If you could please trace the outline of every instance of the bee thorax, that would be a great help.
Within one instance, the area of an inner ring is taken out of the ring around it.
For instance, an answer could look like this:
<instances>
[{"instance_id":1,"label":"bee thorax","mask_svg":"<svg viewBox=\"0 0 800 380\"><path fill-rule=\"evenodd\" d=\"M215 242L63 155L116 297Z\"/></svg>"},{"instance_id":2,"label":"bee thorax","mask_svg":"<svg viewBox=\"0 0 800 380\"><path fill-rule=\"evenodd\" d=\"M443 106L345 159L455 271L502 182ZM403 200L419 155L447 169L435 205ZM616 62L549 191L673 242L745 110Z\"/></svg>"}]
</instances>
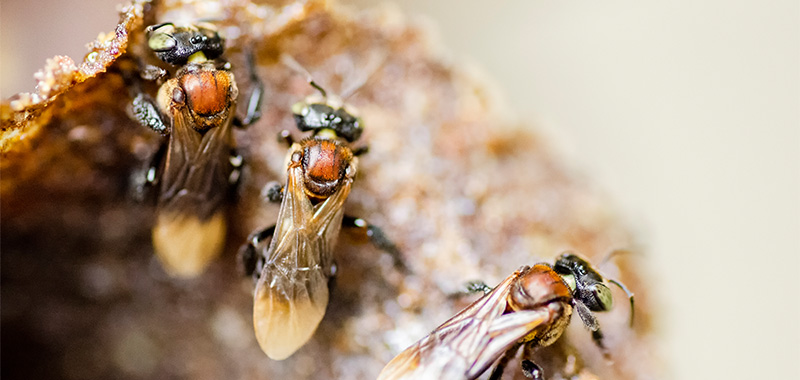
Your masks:
<instances>
[{"instance_id":1,"label":"bee thorax","mask_svg":"<svg viewBox=\"0 0 800 380\"><path fill-rule=\"evenodd\" d=\"M352 160L352 154L349 148L339 144L332 140L318 139L313 139L307 141L304 145L303 155L304 185L311 196L319 198L326 198L336 192L341 185L347 171L347 168Z\"/></svg>"},{"instance_id":2,"label":"bee thorax","mask_svg":"<svg viewBox=\"0 0 800 380\"><path fill-rule=\"evenodd\" d=\"M188 105L193 112L202 116L211 116L216 115L228 109L231 101L229 96L231 85L229 73L222 71L197 71L180 77L180 84L187 95L187 99Z\"/></svg>"}]
</instances>

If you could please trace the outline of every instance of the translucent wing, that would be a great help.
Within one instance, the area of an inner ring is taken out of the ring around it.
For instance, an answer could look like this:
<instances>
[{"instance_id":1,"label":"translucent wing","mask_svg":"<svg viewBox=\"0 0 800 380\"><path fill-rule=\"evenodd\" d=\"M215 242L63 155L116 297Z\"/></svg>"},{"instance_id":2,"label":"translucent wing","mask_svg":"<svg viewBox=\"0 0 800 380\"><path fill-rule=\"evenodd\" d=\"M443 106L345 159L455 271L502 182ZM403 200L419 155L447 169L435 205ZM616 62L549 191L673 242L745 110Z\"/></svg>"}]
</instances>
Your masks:
<instances>
[{"instance_id":1,"label":"translucent wing","mask_svg":"<svg viewBox=\"0 0 800 380\"><path fill-rule=\"evenodd\" d=\"M328 279L331 274L332 251L339 233L343 216L343 205L350 191L353 177L347 178L339 190L320 204L313 205L305 194L302 179L302 169L299 162L291 162L289 166L287 184L285 189L274 236L265 255L266 259L256 286L254 302L254 323L257 339L263 351L271 358L277 360L285 359L307 342L315 331L324 314L328 301ZM292 149L291 156L298 149Z\"/></svg>"},{"instance_id":2,"label":"translucent wing","mask_svg":"<svg viewBox=\"0 0 800 380\"><path fill-rule=\"evenodd\" d=\"M210 129L203 135L195 131L190 123L190 117L183 112L177 112L173 115L167 153L162 167L161 184L158 199L158 215L153 231L153 243L157 255L167 271L174 275L189 277L201 273L210 261L221 252L224 242L226 227L224 212L221 207L228 192L230 175L233 169L229 161L230 151L230 120L225 120L220 126Z\"/></svg>"},{"instance_id":3,"label":"translucent wing","mask_svg":"<svg viewBox=\"0 0 800 380\"><path fill-rule=\"evenodd\" d=\"M436 329L430 334L401 353L386 365L379 376L378 380L417 379L473 379L478 377L514 343L547 319L546 311L522 311L503 315L506 309L506 301L511 285L521 274L517 271L502 282L489 293L463 310Z\"/></svg>"},{"instance_id":4,"label":"translucent wing","mask_svg":"<svg viewBox=\"0 0 800 380\"><path fill-rule=\"evenodd\" d=\"M229 178L233 168L229 161L231 146L231 119L226 120L217 127L209 129L205 134L201 134L193 129L190 116L178 111L173 115L167 153L164 164L158 201L160 210L172 210L195 214L201 219L205 219L212 215L224 201L229 187Z\"/></svg>"}]
</instances>

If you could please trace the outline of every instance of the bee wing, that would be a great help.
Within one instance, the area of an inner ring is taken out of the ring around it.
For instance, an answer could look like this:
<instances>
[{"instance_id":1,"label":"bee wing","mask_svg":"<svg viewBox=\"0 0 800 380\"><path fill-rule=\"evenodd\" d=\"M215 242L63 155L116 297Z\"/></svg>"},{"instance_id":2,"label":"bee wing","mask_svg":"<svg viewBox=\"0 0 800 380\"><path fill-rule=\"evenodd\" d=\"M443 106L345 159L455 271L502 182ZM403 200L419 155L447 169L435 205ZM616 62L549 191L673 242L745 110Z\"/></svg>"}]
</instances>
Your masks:
<instances>
[{"instance_id":1,"label":"bee wing","mask_svg":"<svg viewBox=\"0 0 800 380\"><path fill-rule=\"evenodd\" d=\"M202 135L193 129L191 118L186 114L187 110L173 113L167 153L164 164L159 197L159 206L164 210L174 210L196 214L201 219L205 219L212 215L223 202L226 196L232 167L229 161L231 140L231 119L223 121L220 126L212 128Z\"/></svg>"},{"instance_id":2,"label":"bee wing","mask_svg":"<svg viewBox=\"0 0 800 380\"><path fill-rule=\"evenodd\" d=\"M343 205L350 190L351 181L347 181L336 193L317 206L313 206L304 191L302 180L302 170L300 166L290 164L287 182L274 237L271 242L266 257L266 261L255 290L254 305L254 323L257 339L263 351L271 358L277 360L286 359L310 339L324 315L328 300L328 279L331 274L332 252L343 218Z\"/></svg>"},{"instance_id":3,"label":"bee wing","mask_svg":"<svg viewBox=\"0 0 800 380\"><path fill-rule=\"evenodd\" d=\"M213 259L221 253L226 235L226 219L222 207L229 188L229 178L233 168L230 162L230 120L223 121L221 125L212 128L202 135L193 129L191 119L183 110L173 113L167 152L160 169L160 184L158 198L158 215L153 230L153 241L154 249L165 270L174 276L191 277L200 274Z\"/></svg>"},{"instance_id":4,"label":"bee wing","mask_svg":"<svg viewBox=\"0 0 800 380\"><path fill-rule=\"evenodd\" d=\"M514 343L543 321L547 314L541 311L519 312L502 315L506 308L506 301L511 285L519 276L519 270L504 280L488 294L475 302L436 329L430 334L401 353L386 365L379 376L379 380L414 379L475 379Z\"/></svg>"},{"instance_id":5,"label":"bee wing","mask_svg":"<svg viewBox=\"0 0 800 380\"><path fill-rule=\"evenodd\" d=\"M491 326L479 353L477 353L473 359L472 365L466 375L467 379L475 379L485 372L489 366L493 363L512 346L518 341L524 337L537 327L546 322L550 315L548 310L544 309L539 309L535 310L528 310L518 311L500 316L494 322Z\"/></svg>"}]
</instances>

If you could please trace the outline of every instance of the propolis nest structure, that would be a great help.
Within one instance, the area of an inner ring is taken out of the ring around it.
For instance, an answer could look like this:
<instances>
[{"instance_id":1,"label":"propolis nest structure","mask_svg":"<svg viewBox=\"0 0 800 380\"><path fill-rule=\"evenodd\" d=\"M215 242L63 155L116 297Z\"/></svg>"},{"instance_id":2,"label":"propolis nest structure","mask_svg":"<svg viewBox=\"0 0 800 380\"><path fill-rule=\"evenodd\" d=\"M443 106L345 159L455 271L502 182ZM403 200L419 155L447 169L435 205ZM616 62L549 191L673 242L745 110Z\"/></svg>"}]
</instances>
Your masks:
<instances>
[{"instance_id":1,"label":"propolis nest structure","mask_svg":"<svg viewBox=\"0 0 800 380\"><path fill-rule=\"evenodd\" d=\"M568 249L600 262L612 249L633 247L634 239L617 218L609 202L568 171L532 129L510 123L485 85L454 62L447 62L429 41L429 32L408 21L392 8L356 11L321 2L183 1L135 1L122 7L118 27L89 45L91 52L78 64L67 57L54 57L37 75L37 92L17 95L0 104L3 125L0 134L0 197L2 213L2 374L4 378L235 379L372 379L391 358L471 301L449 297L468 280L481 279L492 285L521 266L549 260ZM166 276L153 256L149 230L153 220L152 207L131 201L128 193L130 173L154 150L159 138L129 118L130 98L120 70L134 59L152 60L145 41L144 28L159 21L213 19L227 40L227 55L236 73L249 49L254 52L257 72L266 87L262 119L234 136L248 167L228 217L230 229L225 253L201 276L189 281ZM270 181L282 181L285 147L275 139L280 130L294 130L290 105L312 92L305 78L278 62L282 52L292 56L330 90L339 92L369 75L367 82L349 101L358 108L366 124L363 139L369 146L345 210L381 226L400 248L411 273L397 272L390 258L345 229L335 254L339 270L326 316L309 344L284 362L270 361L257 346L252 329L252 282L237 271L235 252L250 232L274 223L278 207L263 200L262 188ZM651 347L653 319L647 284L634 254L619 256L600 268L629 285L637 294L636 324L629 329L624 306L600 318L614 363L607 364L580 323L573 323L566 337L535 355L549 378L612 379L652 378L660 364ZM383 58L372 74L364 72L376 55ZM515 360L505 374L522 377Z\"/></svg>"}]
</instances>

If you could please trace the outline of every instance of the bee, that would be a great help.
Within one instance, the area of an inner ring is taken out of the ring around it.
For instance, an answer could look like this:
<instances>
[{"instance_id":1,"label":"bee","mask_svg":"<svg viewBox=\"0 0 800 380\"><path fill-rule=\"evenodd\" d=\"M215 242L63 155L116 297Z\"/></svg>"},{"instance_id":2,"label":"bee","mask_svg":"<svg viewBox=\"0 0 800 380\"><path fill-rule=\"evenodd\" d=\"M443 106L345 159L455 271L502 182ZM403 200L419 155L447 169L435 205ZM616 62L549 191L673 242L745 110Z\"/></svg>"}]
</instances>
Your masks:
<instances>
[{"instance_id":1,"label":"bee","mask_svg":"<svg viewBox=\"0 0 800 380\"><path fill-rule=\"evenodd\" d=\"M399 252L379 228L368 224L362 219L345 216L343 206L351 190L358 167L358 155L365 152L366 148L351 148L350 144L358 140L363 131L363 123L340 101L328 96L324 89L309 79L309 83L320 92L321 97L312 96L294 105L292 111L298 129L312 135L296 143L285 130L282 136L290 146L286 160L286 181L284 186L272 187L267 198L280 204L277 223L271 227L252 234L239 253L246 274L253 275L255 282L253 315L255 335L260 346L267 356L275 360L282 360L290 356L310 339L324 315L329 299L329 281L336 273L333 253L342 225L362 228L377 247L399 258Z\"/></svg>"},{"instance_id":2,"label":"bee","mask_svg":"<svg viewBox=\"0 0 800 380\"><path fill-rule=\"evenodd\" d=\"M490 291L481 298L438 327L431 333L398 355L385 366L377 379L382 380L415 379L475 379L487 370L494 362L498 362L489 379L500 379L507 362L514 357L521 346L529 350L550 345L560 337L570 322L573 309L577 309L584 324L592 331L595 343L605 352L599 327L592 311L609 311L612 306L612 295L602 276L586 261L572 253L565 253L558 258L553 266L546 263L537 264L532 267L523 266L492 289L483 285L479 287ZM543 379L543 372L539 366L525 359L522 364L525 375L537 379ZM631 303L631 322L633 317L633 295L621 284L615 281L628 295Z\"/></svg>"},{"instance_id":3,"label":"bee","mask_svg":"<svg viewBox=\"0 0 800 380\"><path fill-rule=\"evenodd\" d=\"M233 146L232 125L244 126L258 119L261 94L260 85L254 73L255 85L247 107L247 114L241 121L235 113L239 91L229 63L215 61L223 52L224 42L213 25L205 23L186 26L165 23L147 27L148 45L158 58L171 65L179 66L174 76L161 85L155 101L142 91L133 100L133 114L141 124L168 137L146 171L143 187L154 188L156 193L156 221L151 233L155 253L167 272L177 277L192 277L200 274L211 261L222 252L226 234L226 211L225 204L238 180L243 158L235 153ZM167 75L163 69L151 66L146 68L150 76L161 77Z\"/></svg>"}]
</instances>

